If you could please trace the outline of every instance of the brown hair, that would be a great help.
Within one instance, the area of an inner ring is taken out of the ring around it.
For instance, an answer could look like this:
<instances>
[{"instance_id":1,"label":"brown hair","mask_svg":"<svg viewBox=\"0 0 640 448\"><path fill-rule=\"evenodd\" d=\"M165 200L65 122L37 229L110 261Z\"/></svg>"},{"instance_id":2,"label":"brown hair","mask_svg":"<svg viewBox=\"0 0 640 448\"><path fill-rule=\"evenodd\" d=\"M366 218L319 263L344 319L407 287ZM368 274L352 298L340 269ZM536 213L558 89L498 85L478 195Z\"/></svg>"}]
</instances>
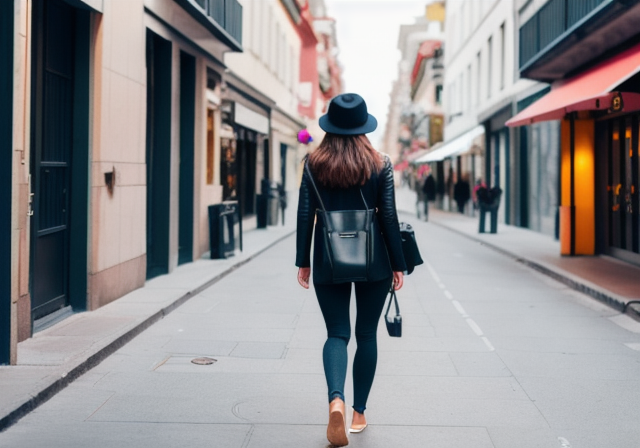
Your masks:
<instances>
[{"instance_id":1,"label":"brown hair","mask_svg":"<svg viewBox=\"0 0 640 448\"><path fill-rule=\"evenodd\" d=\"M378 172L382 169L383 163L382 157L373 147L366 135L342 135L326 133L318 148L309 154L308 159L309 167L313 174L315 180L322 185L331 188L346 188L358 185L364 185L374 172Z\"/></svg>"}]
</instances>

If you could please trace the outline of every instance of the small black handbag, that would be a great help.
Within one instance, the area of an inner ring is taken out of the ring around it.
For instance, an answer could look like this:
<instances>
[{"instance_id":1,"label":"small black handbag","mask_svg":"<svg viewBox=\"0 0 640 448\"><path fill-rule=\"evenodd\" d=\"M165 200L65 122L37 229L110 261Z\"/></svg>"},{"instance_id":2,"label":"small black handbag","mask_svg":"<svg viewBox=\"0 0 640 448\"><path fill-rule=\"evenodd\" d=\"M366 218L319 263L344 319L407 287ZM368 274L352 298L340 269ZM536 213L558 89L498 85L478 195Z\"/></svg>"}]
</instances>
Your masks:
<instances>
[{"instance_id":1,"label":"small black handbag","mask_svg":"<svg viewBox=\"0 0 640 448\"><path fill-rule=\"evenodd\" d=\"M323 221L324 227L322 235L324 252L323 257L327 258L332 274L333 283L339 283L361 281L367 281L370 266L372 262L373 254L380 250L378 246L383 243L376 219L374 209L369 209L361 189L360 193L365 206L365 210L351 210L327 211L307 165L304 166L320 203L322 210L318 210L318 214Z\"/></svg>"},{"instance_id":2,"label":"small black handbag","mask_svg":"<svg viewBox=\"0 0 640 448\"><path fill-rule=\"evenodd\" d=\"M417 244L414 231L411 225L401 221L399 224L402 243L402 248L405 261L407 268L407 275L412 273L415 267L424 263L423 262Z\"/></svg>"},{"instance_id":3,"label":"small black handbag","mask_svg":"<svg viewBox=\"0 0 640 448\"><path fill-rule=\"evenodd\" d=\"M392 286L390 290L390 298L385 315L385 321L387 329L389 336L394 337L402 337L402 317L401 317L398 303L396 293ZM391 316L389 314L392 302L395 304L395 315Z\"/></svg>"}]
</instances>

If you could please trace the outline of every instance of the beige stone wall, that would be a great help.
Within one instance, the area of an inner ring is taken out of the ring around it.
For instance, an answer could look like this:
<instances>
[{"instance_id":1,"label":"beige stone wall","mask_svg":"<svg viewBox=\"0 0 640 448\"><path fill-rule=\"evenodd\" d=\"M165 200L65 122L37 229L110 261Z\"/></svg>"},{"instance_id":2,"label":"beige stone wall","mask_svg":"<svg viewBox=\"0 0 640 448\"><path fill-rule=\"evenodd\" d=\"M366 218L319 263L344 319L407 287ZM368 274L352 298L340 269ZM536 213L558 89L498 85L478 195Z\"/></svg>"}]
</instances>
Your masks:
<instances>
[{"instance_id":1,"label":"beige stone wall","mask_svg":"<svg viewBox=\"0 0 640 448\"><path fill-rule=\"evenodd\" d=\"M11 363L15 364L17 360L17 343L29 337L31 331L29 283L29 208L30 193L29 188L30 144L30 100L29 102L31 60L29 42L31 30L31 2L24 0L15 0L14 78L13 105L14 114L13 157L12 240L12 338Z\"/></svg>"},{"instance_id":2,"label":"beige stone wall","mask_svg":"<svg viewBox=\"0 0 640 448\"><path fill-rule=\"evenodd\" d=\"M207 66L221 73L225 47L175 3L162 0L103 1L103 13L93 13L91 17L90 156L89 238L88 249L88 310L96 309L144 285L146 274L146 29L150 28L173 43L172 145L171 182L170 271L177 265L178 247L179 103L180 50L196 56L196 98L193 248L196 259L209 250L208 206L222 201L219 169L221 127L219 106L220 86L216 92L218 101L207 94L206 83ZM29 291L30 264L29 173L30 168L31 80L31 0L7 0L15 2L14 102L12 228L11 363L17 363L17 343L31 336L31 301ZM214 184L206 184L207 124L207 109L214 109ZM105 173L115 172L115 185L111 192L105 183ZM160 17L173 24L170 28L155 17ZM152 10L154 14L145 13L145 7Z\"/></svg>"},{"instance_id":3,"label":"beige stone wall","mask_svg":"<svg viewBox=\"0 0 640 448\"><path fill-rule=\"evenodd\" d=\"M143 0L105 1L103 14L94 16L93 104L91 169L89 286L90 294L88 308L94 309L107 303L144 284L146 273L146 71L145 63L146 39ZM115 185L111 193L105 183L105 173L115 172Z\"/></svg>"}]
</instances>

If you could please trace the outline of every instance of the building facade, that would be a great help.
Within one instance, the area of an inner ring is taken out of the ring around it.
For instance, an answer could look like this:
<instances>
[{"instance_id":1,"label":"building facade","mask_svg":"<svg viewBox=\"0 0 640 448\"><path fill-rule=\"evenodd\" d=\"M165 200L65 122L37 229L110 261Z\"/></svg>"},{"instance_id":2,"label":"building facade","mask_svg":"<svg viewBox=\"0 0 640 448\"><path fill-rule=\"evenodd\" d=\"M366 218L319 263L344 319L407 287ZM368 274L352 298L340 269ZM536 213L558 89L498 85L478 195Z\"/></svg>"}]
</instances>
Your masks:
<instances>
[{"instance_id":1,"label":"building facade","mask_svg":"<svg viewBox=\"0 0 640 448\"><path fill-rule=\"evenodd\" d=\"M637 3L611 0L567 1L550 0L532 2L518 1L519 35L519 55L517 66L520 77L551 83L550 88L521 108L518 114L507 122L526 137L531 130L549 123L559 128L560 152L558 160L559 230L561 253L565 255L584 255L605 254L633 264L640 264L640 203L638 193L640 170L638 142L640 115L640 37L636 24L640 18L640 7Z\"/></svg>"},{"instance_id":2,"label":"building facade","mask_svg":"<svg viewBox=\"0 0 640 448\"><path fill-rule=\"evenodd\" d=\"M401 163L411 150L412 133L411 129L413 117L422 113L419 105L413 106L411 96L411 77L418 52L423 41L429 39L438 40L440 32L432 27L429 33L429 23L426 17L418 17L413 24L400 26L397 47L400 52L400 59L397 78L393 84L390 99L385 129L382 140L382 152L387 153L396 164Z\"/></svg>"},{"instance_id":3,"label":"building facade","mask_svg":"<svg viewBox=\"0 0 640 448\"><path fill-rule=\"evenodd\" d=\"M16 364L18 342L74 312L96 309L144 285L148 279L172 272L176 267L207 255L210 247L208 208L228 200L236 201L242 218L255 226L256 200L264 185L278 184L295 189L300 151L295 136L308 118L300 109L301 66L316 71L311 91L320 92L317 53L306 55L304 45L316 47L318 42L307 3L298 1L176 0L7 0L0 5L0 91L2 95L0 136L3 188L0 197L2 246L0 264L0 364ZM320 93L312 108L324 107L324 96Z\"/></svg>"},{"instance_id":4,"label":"building facade","mask_svg":"<svg viewBox=\"0 0 640 448\"><path fill-rule=\"evenodd\" d=\"M505 126L506 120L513 116L515 108L523 92L540 90L543 86L529 80L521 80L514 68L516 53L516 24L514 18L514 4L512 0L485 0L477 1L460 0L447 2L445 65L445 143L475 132L478 125L484 127L484 139L480 146L470 145L452 156L452 184L459 178L467 178L470 184L484 183L490 187L499 187L502 191L501 203L499 209L499 220L510 224L527 226L521 219L522 210L532 199L526 195L537 188L524 188L527 183L525 155L514 148L512 132Z\"/></svg>"},{"instance_id":5,"label":"building facade","mask_svg":"<svg viewBox=\"0 0 640 448\"><path fill-rule=\"evenodd\" d=\"M3 20L13 26L4 30L3 44L13 49L11 64L3 65L3 77L12 77L12 108L9 115L13 125L12 146L1 151L12 169L11 204L0 204L4 210L11 210L11 295L1 294L4 311L8 311L11 332L0 335L4 349L2 363L16 363L16 343L31 336L32 332L74 311L94 310L145 284L146 279L172 271L178 265L201 257L208 238L199 225L206 204L221 200L220 187L208 185L205 170L208 91L206 78L211 71L221 80L224 52L241 50L241 5L229 0L220 11L215 2L188 0L135 0L124 2L101 1L23 0L3 3ZM220 125L214 114L214 127Z\"/></svg>"}]
</instances>

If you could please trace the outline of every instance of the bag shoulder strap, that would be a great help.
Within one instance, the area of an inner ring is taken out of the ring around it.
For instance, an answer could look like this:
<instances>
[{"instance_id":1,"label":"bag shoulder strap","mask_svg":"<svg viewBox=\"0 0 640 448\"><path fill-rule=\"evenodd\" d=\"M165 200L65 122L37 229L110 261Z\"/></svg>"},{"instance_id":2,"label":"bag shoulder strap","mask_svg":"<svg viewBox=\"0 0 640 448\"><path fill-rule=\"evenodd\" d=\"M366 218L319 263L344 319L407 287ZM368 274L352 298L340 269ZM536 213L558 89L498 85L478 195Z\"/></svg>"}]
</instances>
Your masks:
<instances>
[{"instance_id":1,"label":"bag shoulder strap","mask_svg":"<svg viewBox=\"0 0 640 448\"><path fill-rule=\"evenodd\" d=\"M313 188L320 203L322 210L326 213L327 211L325 207L321 197L318 189L315 183L312 175L308 166L308 163L305 163L305 169L310 180ZM366 209L366 210L370 210L367 203L362 192L362 191L361 187L359 190Z\"/></svg>"},{"instance_id":2,"label":"bag shoulder strap","mask_svg":"<svg viewBox=\"0 0 640 448\"><path fill-rule=\"evenodd\" d=\"M308 166L308 163L305 162L305 170L308 176L313 188L320 203L321 207L324 212L326 212L326 209L323 202L319 192L315 183L312 175Z\"/></svg>"}]
</instances>

